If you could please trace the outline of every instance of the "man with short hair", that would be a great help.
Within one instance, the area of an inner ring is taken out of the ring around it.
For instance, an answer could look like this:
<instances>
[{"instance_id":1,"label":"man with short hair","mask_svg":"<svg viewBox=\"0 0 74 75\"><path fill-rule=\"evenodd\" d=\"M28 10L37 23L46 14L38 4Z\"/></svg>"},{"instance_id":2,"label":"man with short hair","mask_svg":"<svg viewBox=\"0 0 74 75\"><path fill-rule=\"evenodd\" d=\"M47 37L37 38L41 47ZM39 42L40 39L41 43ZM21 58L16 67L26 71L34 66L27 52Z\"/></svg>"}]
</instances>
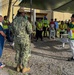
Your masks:
<instances>
[{"instance_id":1,"label":"man with short hair","mask_svg":"<svg viewBox=\"0 0 74 75\"><path fill-rule=\"evenodd\" d=\"M47 37L47 30L49 25L49 21L47 19L45 15L42 21L43 21L43 32L44 32L43 36L46 37Z\"/></svg>"},{"instance_id":2,"label":"man with short hair","mask_svg":"<svg viewBox=\"0 0 74 75\"><path fill-rule=\"evenodd\" d=\"M54 40L55 38L55 23L53 19L51 19L49 26L50 27L49 30L49 36L51 40L51 36Z\"/></svg>"},{"instance_id":3,"label":"man with short hair","mask_svg":"<svg viewBox=\"0 0 74 75\"><path fill-rule=\"evenodd\" d=\"M17 70L18 72L22 70L22 74L23 73L30 71L30 68L28 66L29 64L28 63L31 55L30 42L30 35L32 32L32 26L30 22L26 19L24 18L25 14L25 12L23 8L20 8L18 11L16 18L13 20L13 25L12 30L14 34L14 49L16 50L15 61L17 65Z\"/></svg>"},{"instance_id":4,"label":"man with short hair","mask_svg":"<svg viewBox=\"0 0 74 75\"><path fill-rule=\"evenodd\" d=\"M43 29L42 20L40 18L37 22L36 27L36 42L40 37L41 41L43 41L42 33Z\"/></svg>"},{"instance_id":5,"label":"man with short hair","mask_svg":"<svg viewBox=\"0 0 74 75\"><path fill-rule=\"evenodd\" d=\"M3 27L4 31L7 36L6 37L8 42L11 42L10 35L9 27L10 23L7 16L4 16L4 19L2 23L3 23Z\"/></svg>"},{"instance_id":6,"label":"man with short hair","mask_svg":"<svg viewBox=\"0 0 74 75\"><path fill-rule=\"evenodd\" d=\"M55 36L57 37L58 36L57 34L59 27L59 25L56 18L55 21Z\"/></svg>"}]
</instances>

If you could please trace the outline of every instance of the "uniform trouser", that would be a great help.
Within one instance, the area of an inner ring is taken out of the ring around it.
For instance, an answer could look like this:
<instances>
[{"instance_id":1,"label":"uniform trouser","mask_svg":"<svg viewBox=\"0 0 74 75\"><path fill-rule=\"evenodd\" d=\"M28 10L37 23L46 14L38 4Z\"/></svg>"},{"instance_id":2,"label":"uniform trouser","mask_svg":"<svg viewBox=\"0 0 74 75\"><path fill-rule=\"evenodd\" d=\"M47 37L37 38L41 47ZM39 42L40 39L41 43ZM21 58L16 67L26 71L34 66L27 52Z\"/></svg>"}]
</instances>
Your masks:
<instances>
[{"instance_id":1,"label":"uniform trouser","mask_svg":"<svg viewBox=\"0 0 74 75\"><path fill-rule=\"evenodd\" d=\"M64 32L60 31L60 37L61 39L61 34L64 34Z\"/></svg>"},{"instance_id":2,"label":"uniform trouser","mask_svg":"<svg viewBox=\"0 0 74 75\"><path fill-rule=\"evenodd\" d=\"M74 40L69 40L70 47L72 51L72 55L74 59Z\"/></svg>"},{"instance_id":3,"label":"uniform trouser","mask_svg":"<svg viewBox=\"0 0 74 75\"><path fill-rule=\"evenodd\" d=\"M47 27L43 27L44 35L45 37L45 33L47 37Z\"/></svg>"},{"instance_id":4,"label":"uniform trouser","mask_svg":"<svg viewBox=\"0 0 74 75\"><path fill-rule=\"evenodd\" d=\"M4 44L4 37L0 36L0 58L2 55Z\"/></svg>"},{"instance_id":5,"label":"uniform trouser","mask_svg":"<svg viewBox=\"0 0 74 75\"><path fill-rule=\"evenodd\" d=\"M42 41L43 40L42 35L42 31L40 31L36 29L36 37L37 41L39 37Z\"/></svg>"},{"instance_id":6,"label":"uniform trouser","mask_svg":"<svg viewBox=\"0 0 74 75\"><path fill-rule=\"evenodd\" d=\"M15 59L15 63L16 61L17 65L22 65L23 67L27 67L28 66L28 62L31 55L30 48L30 43L27 43L27 42L23 44L21 43L22 44L18 44L16 41L14 47L16 51ZM23 41L24 41L24 40L23 39Z\"/></svg>"},{"instance_id":7,"label":"uniform trouser","mask_svg":"<svg viewBox=\"0 0 74 75\"><path fill-rule=\"evenodd\" d=\"M58 30L56 28L55 30L55 35L57 38L57 34Z\"/></svg>"}]
</instances>

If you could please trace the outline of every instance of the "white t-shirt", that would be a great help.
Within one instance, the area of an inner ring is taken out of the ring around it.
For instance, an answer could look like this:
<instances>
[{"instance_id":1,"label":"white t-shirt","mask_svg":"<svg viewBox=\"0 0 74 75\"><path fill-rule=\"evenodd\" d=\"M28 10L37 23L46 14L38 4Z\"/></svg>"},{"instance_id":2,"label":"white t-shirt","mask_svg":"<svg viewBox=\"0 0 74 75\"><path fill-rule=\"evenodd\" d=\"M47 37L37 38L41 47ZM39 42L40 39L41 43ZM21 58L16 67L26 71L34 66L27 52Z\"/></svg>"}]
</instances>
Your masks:
<instances>
[{"instance_id":1,"label":"white t-shirt","mask_svg":"<svg viewBox=\"0 0 74 75\"><path fill-rule=\"evenodd\" d=\"M3 27L2 21L1 23L0 21L0 25Z\"/></svg>"}]
</instances>

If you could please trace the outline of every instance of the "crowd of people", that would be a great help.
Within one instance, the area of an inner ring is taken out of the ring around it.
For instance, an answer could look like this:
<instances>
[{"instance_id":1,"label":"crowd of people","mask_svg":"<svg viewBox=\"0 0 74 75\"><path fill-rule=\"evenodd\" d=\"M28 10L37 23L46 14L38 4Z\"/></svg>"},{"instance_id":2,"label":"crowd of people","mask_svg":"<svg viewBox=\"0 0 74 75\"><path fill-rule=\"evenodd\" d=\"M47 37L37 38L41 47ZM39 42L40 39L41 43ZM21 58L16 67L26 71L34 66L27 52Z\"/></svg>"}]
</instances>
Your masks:
<instances>
[{"instance_id":1,"label":"crowd of people","mask_svg":"<svg viewBox=\"0 0 74 75\"><path fill-rule=\"evenodd\" d=\"M47 32L49 32L49 33L48 37L51 38L55 39L55 37L57 37L61 38L61 35L64 34L68 34L68 37L67 37L69 41L69 43L72 53L72 57L67 59L69 60L67 61L71 61L74 60L74 14L72 14L71 19L72 20L64 21L57 21L57 19L53 20L52 18L50 22L49 22L45 16L42 20L40 18L36 23L36 40L37 42L39 36L42 42L43 38L44 35L44 37L47 36ZM43 35L41 34L44 33ZM45 34L46 34L46 35L45 36Z\"/></svg>"},{"instance_id":2,"label":"crowd of people","mask_svg":"<svg viewBox=\"0 0 74 75\"><path fill-rule=\"evenodd\" d=\"M66 34L68 33L67 29L70 22L70 20L68 21L57 21L57 19L53 20L52 18L50 22L46 17L45 15L43 19L38 19L35 24L36 26L36 42L40 36L41 42L43 39L43 37L49 37L51 40L51 38L55 39L57 37L61 37L61 34L67 33Z\"/></svg>"},{"instance_id":3,"label":"crowd of people","mask_svg":"<svg viewBox=\"0 0 74 75\"><path fill-rule=\"evenodd\" d=\"M2 61L1 58L3 50L4 44L4 40L7 40L8 42L12 42L14 41L14 48L16 52L15 59L16 65L17 63L16 69L19 73L22 69L22 73L24 73L30 71L30 67L28 65L29 60L31 55L31 51L30 46L31 42L29 41L31 41L30 37L33 32L32 25L28 20L29 19L25 18L25 13L24 9L22 9L20 8L17 13L17 14L12 23L12 25L9 21L7 16L4 16L4 19L1 14L0 16L0 69L1 68L5 66L1 61ZM38 19L35 24L36 26L36 33L35 38L36 36L36 41L40 38L42 42L43 40L43 38L46 37L54 39L57 37L60 37L61 39L61 34L67 34L69 33L68 39L69 37L69 43L72 51L72 55L73 54L71 58L67 59L69 60L67 61L74 60L74 14L72 14L71 18L71 22L70 20L68 21L57 21L57 19L53 20L52 18L50 22L46 17L45 15L43 19ZM13 36L14 40L12 40L11 38L13 34Z\"/></svg>"}]
</instances>

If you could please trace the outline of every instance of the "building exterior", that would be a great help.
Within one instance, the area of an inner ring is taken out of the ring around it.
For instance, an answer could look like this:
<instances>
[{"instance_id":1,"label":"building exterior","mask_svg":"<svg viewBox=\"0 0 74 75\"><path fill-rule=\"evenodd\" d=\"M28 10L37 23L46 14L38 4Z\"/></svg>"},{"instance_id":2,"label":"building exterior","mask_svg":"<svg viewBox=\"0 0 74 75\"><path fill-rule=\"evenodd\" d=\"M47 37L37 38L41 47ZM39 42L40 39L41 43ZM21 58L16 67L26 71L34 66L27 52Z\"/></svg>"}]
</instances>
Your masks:
<instances>
[{"instance_id":1,"label":"building exterior","mask_svg":"<svg viewBox=\"0 0 74 75\"><path fill-rule=\"evenodd\" d=\"M8 11L9 0L0 0L0 14L4 15L3 16L7 15ZM12 0L11 9L10 14L10 18L9 19L11 23L12 20L12 6L16 0ZM19 8L20 7L16 8L13 10L15 14L16 14L16 13ZM16 3L17 6L20 2L20 0L18 0Z\"/></svg>"},{"instance_id":2,"label":"building exterior","mask_svg":"<svg viewBox=\"0 0 74 75\"><path fill-rule=\"evenodd\" d=\"M70 13L66 13L54 11L53 13L53 17L54 19L57 18L57 20L63 21L68 20L70 19L72 14Z\"/></svg>"},{"instance_id":3,"label":"building exterior","mask_svg":"<svg viewBox=\"0 0 74 75\"><path fill-rule=\"evenodd\" d=\"M62 20L66 21L64 20L70 19L71 14L69 13L65 13L53 11L53 12L50 10L41 10L33 9L32 11L32 15L30 12L30 8L24 8L26 12L26 14L28 17L29 19L31 14L31 21L34 22L37 20L35 19L42 18L45 16L47 16L48 20L50 21L51 18L55 19L56 17L58 21L59 19L60 21ZM3 16L7 15L8 9L9 0L0 0L0 14L4 15ZM16 4L14 5L14 7L11 6L10 17L9 19L11 23L12 21L12 14L14 14L14 18L16 16L17 12L17 10L21 7L19 6L18 6L21 1L22 0L17 0L17 1L16 3L14 2L16 1L16 0L13 0L12 1L12 6L14 3ZM13 10L12 11L12 9L13 9ZM34 23L33 22L33 24L34 24Z\"/></svg>"}]
</instances>

